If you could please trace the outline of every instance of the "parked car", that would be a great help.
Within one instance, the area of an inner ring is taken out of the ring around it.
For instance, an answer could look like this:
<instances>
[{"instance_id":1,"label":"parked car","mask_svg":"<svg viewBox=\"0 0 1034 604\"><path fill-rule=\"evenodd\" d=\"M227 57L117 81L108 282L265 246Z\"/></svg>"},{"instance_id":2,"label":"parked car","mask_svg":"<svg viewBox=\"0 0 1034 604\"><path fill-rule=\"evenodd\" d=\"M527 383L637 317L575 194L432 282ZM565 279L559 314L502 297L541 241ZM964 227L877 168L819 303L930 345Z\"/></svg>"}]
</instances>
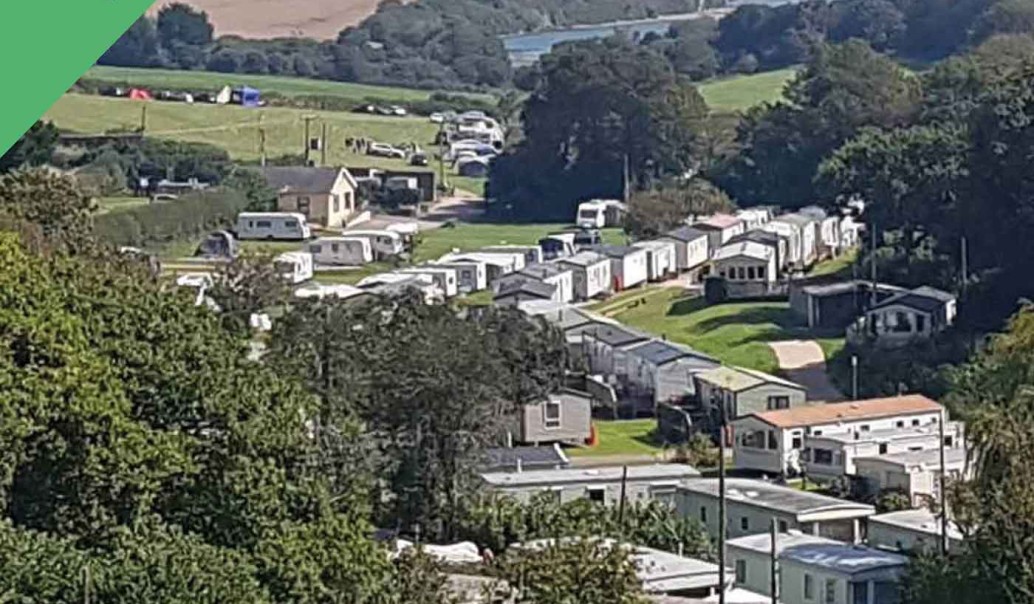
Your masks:
<instances>
[{"instance_id":1,"label":"parked car","mask_svg":"<svg viewBox=\"0 0 1034 604\"><path fill-rule=\"evenodd\" d=\"M427 166L429 162L428 158L426 153L422 152L418 152L413 154L410 158L410 165L417 166Z\"/></svg>"},{"instance_id":2,"label":"parked car","mask_svg":"<svg viewBox=\"0 0 1034 604\"><path fill-rule=\"evenodd\" d=\"M368 155L393 158L406 159L406 153L402 150L384 143L371 143L366 151Z\"/></svg>"},{"instance_id":3,"label":"parked car","mask_svg":"<svg viewBox=\"0 0 1034 604\"><path fill-rule=\"evenodd\" d=\"M405 108L398 106L393 106L389 109L391 109L393 115L400 116L406 116L408 112Z\"/></svg>"},{"instance_id":4,"label":"parked car","mask_svg":"<svg viewBox=\"0 0 1034 604\"><path fill-rule=\"evenodd\" d=\"M429 121L433 123L439 124L444 123L445 119L445 115L441 113L432 113L429 117Z\"/></svg>"}]
</instances>

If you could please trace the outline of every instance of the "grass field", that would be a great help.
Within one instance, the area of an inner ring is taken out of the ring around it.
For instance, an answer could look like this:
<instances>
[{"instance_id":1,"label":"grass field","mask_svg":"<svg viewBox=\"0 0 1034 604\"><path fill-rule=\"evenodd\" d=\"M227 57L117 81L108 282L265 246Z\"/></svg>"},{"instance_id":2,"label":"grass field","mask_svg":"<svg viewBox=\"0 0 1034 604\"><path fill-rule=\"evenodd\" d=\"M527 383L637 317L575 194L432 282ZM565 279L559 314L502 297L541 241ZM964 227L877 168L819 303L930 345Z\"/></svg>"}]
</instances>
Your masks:
<instances>
[{"instance_id":1,"label":"grass field","mask_svg":"<svg viewBox=\"0 0 1034 604\"><path fill-rule=\"evenodd\" d=\"M104 197L96 199L97 205L97 214L113 213L127 210L142 205L148 204L148 197L117 196L115 197Z\"/></svg>"},{"instance_id":2,"label":"grass field","mask_svg":"<svg viewBox=\"0 0 1034 604\"><path fill-rule=\"evenodd\" d=\"M620 306L621 300L605 302L595 307L623 323L684 344L711 355L726 363L755 369L774 374L778 372L778 362L767 342L801 336L801 330L795 328L788 304L781 302L734 303L708 306L702 298L686 298L678 289L658 288L645 294L641 304Z\"/></svg>"},{"instance_id":3,"label":"grass field","mask_svg":"<svg viewBox=\"0 0 1034 604\"><path fill-rule=\"evenodd\" d=\"M214 72L94 66L81 77L110 83L160 89L164 88L219 91L223 86L251 86L262 91L275 92L285 96L297 96L312 95L331 96L360 101L377 99L387 101L420 101L428 99L432 91L396 87L380 86L281 76L218 73ZM488 94L464 94L469 97L489 101L493 97Z\"/></svg>"},{"instance_id":4,"label":"grass field","mask_svg":"<svg viewBox=\"0 0 1034 604\"><path fill-rule=\"evenodd\" d=\"M730 112L741 111L763 102L772 102L781 98L784 86L796 72L794 67L780 70L719 79L701 84L699 90L711 109L717 112Z\"/></svg>"},{"instance_id":5,"label":"grass field","mask_svg":"<svg viewBox=\"0 0 1034 604\"><path fill-rule=\"evenodd\" d=\"M455 248L463 251L467 251L490 245L526 245L535 244L541 238L550 232L562 229L570 225L558 224L508 224L504 225L490 224L461 224L451 228L441 228L425 232L421 236L421 241L414 253L414 261L419 262L436 259ZM620 229L603 229L604 241L608 243L622 243L624 238Z\"/></svg>"},{"instance_id":6,"label":"grass field","mask_svg":"<svg viewBox=\"0 0 1034 604\"><path fill-rule=\"evenodd\" d=\"M573 448L564 451L569 455L575 457L606 456L613 455L659 455L662 450L653 437L653 433L656 426L656 420L651 419L635 420L594 421L598 437L598 443L595 447Z\"/></svg>"}]
</instances>

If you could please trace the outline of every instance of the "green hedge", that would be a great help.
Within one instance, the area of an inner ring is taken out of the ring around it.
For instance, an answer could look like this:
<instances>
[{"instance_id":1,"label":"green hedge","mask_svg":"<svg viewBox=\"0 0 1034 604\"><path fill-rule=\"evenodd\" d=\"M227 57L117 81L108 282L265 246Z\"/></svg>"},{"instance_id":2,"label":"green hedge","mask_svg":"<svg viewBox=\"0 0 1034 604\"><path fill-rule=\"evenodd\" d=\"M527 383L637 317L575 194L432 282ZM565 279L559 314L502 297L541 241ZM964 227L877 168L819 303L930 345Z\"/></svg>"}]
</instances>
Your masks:
<instances>
[{"instance_id":1,"label":"green hedge","mask_svg":"<svg viewBox=\"0 0 1034 604\"><path fill-rule=\"evenodd\" d=\"M94 219L94 232L101 241L115 245L135 246L139 247L167 243L201 236L212 230L233 227L238 213L245 210L249 203L246 196L235 190L217 190L217 191L188 195L174 201L160 202L99 216Z\"/></svg>"}]
</instances>

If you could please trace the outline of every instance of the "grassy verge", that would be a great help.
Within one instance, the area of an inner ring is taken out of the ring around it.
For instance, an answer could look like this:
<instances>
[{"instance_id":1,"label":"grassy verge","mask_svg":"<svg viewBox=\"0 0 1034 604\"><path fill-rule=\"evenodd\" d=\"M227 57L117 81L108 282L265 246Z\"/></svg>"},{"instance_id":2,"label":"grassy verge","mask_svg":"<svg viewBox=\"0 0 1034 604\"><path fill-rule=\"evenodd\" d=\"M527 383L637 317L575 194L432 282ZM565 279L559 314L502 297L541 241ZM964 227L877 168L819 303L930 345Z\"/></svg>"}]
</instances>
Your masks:
<instances>
[{"instance_id":1,"label":"grassy verge","mask_svg":"<svg viewBox=\"0 0 1034 604\"><path fill-rule=\"evenodd\" d=\"M774 71L717 79L700 85L698 89L713 112L731 112L742 111L760 103L777 101L781 98L786 84L797 73L794 67Z\"/></svg>"},{"instance_id":2,"label":"grassy verge","mask_svg":"<svg viewBox=\"0 0 1034 604\"><path fill-rule=\"evenodd\" d=\"M148 197L119 196L103 197L96 199L97 207L97 214L113 213L130 209L137 206L146 205L149 203Z\"/></svg>"},{"instance_id":3,"label":"grassy verge","mask_svg":"<svg viewBox=\"0 0 1034 604\"><path fill-rule=\"evenodd\" d=\"M652 419L633 420L594 421L598 437L598 443L595 447L576 448L570 449L566 452L571 456L580 457L622 455L657 455L661 454L661 448L654 438L653 433L656 427L656 421Z\"/></svg>"},{"instance_id":4,"label":"grassy verge","mask_svg":"<svg viewBox=\"0 0 1034 604\"><path fill-rule=\"evenodd\" d=\"M831 258L823 261L815 265L808 273L809 277L838 275L846 278L850 277L851 267L854 263L858 254L858 249L854 248L846 252L835 258Z\"/></svg>"},{"instance_id":5,"label":"grassy verge","mask_svg":"<svg viewBox=\"0 0 1034 604\"><path fill-rule=\"evenodd\" d=\"M419 262L433 260L455 249L467 251L491 245L531 245L550 232L564 228L569 225L557 224L460 224L450 228L441 228L425 232L421 236L421 241L414 252L414 261ZM605 229L603 233L604 240L611 243L619 243L624 240L620 229Z\"/></svg>"}]
</instances>

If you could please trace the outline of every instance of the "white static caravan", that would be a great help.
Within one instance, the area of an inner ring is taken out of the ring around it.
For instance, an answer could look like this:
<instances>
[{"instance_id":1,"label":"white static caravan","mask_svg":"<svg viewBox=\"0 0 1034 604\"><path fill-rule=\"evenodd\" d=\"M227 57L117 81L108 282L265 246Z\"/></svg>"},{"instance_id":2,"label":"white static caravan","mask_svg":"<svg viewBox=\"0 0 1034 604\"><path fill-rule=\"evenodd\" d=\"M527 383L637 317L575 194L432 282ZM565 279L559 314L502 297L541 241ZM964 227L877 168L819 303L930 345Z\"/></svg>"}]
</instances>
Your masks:
<instances>
[{"instance_id":1,"label":"white static caravan","mask_svg":"<svg viewBox=\"0 0 1034 604\"><path fill-rule=\"evenodd\" d=\"M325 265L360 266L373 261L373 248L369 239L358 237L322 237L308 244L308 250L316 264Z\"/></svg>"},{"instance_id":2,"label":"white static caravan","mask_svg":"<svg viewBox=\"0 0 1034 604\"><path fill-rule=\"evenodd\" d=\"M536 264L541 264L543 260L543 255L542 248L537 245L495 245L482 248L480 251L493 253L497 252L516 253L520 253L524 255L524 266Z\"/></svg>"},{"instance_id":3,"label":"white static caravan","mask_svg":"<svg viewBox=\"0 0 1034 604\"><path fill-rule=\"evenodd\" d=\"M274 259L274 265L280 275L292 284L297 284L307 281L313 277L313 255L307 252L286 252L281 254Z\"/></svg>"},{"instance_id":4,"label":"white static caravan","mask_svg":"<svg viewBox=\"0 0 1034 604\"><path fill-rule=\"evenodd\" d=\"M577 209L576 224L579 228L592 229L620 226L626 209L624 204L617 200L596 199L579 204Z\"/></svg>"},{"instance_id":5,"label":"white static caravan","mask_svg":"<svg viewBox=\"0 0 1034 604\"><path fill-rule=\"evenodd\" d=\"M347 230L342 232L342 236L350 238L358 237L368 239L370 242L376 259L383 259L401 254L405 249L403 238L398 232L387 230Z\"/></svg>"},{"instance_id":6,"label":"white static caravan","mask_svg":"<svg viewBox=\"0 0 1034 604\"><path fill-rule=\"evenodd\" d=\"M633 246L647 251L647 269L649 281L661 281L677 273L676 245L674 241L668 240L651 240L634 243Z\"/></svg>"},{"instance_id":7,"label":"white static caravan","mask_svg":"<svg viewBox=\"0 0 1034 604\"><path fill-rule=\"evenodd\" d=\"M486 262L471 260L459 260L447 262L439 260L433 263L433 266L452 269L456 271L459 292L468 293L485 290L488 286Z\"/></svg>"},{"instance_id":8,"label":"white static caravan","mask_svg":"<svg viewBox=\"0 0 1034 604\"><path fill-rule=\"evenodd\" d=\"M585 251L568 258L561 259L558 263L571 269L573 275L574 295L578 300L587 300L610 291L611 281L611 263L609 258L595 252Z\"/></svg>"},{"instance_id":9,"label":"white static caravan","mask_svg":"<svg viewBox=\"0 0 1034 604\"><path fill-rule=\"evenodd\" d=\"M472 262L484 263L486 270L486 282L490 283L504 275L520 270L516 266L515 254L506 254L474 252L468 253L454 252L443 256L439 259L439 263Z\"/></svg>"},{"instance_id":10,"label":"white static caravan","mask_svg":"<svg viewBox=\"0 0 1034 604\"><path fill-rule=\"evenodd\" d=\"M646 250L637 247L616 245L603 245L594 249L611 260L611 273L612 287L614 291L621 291L646 282L648 278L648 255Z\"/></svg>"},{"instance_id":11,"label":"white static caravan","mask_svg":"<svg viewBox=\"0 0 1034 604\"><path fill-rule=\"evenodd\" d=\"M304 215L300 213L274 212L253 213L245 212L238 215L236 226L236 235L238 239L245 240L303 240L311 238L311 231Z\"/></svg>"},{"instance_id":12,"label":"white static caravan","mask_svg":"<svg viewBox=\"0 0 1034 604\"><path fill-rule=\"evenodd\" d=\"M459 292L457 272L455 269L431 265L422 265L418 266L400 269L395 272L417 275L429 275L434 283L440 288L446 298L451 298L456 296Z\"/></svg>"},{"instance_id":13,"label":"white static caravan","mask_svg":"<svg viewBox=\"0 0 1034 604\"><path fill-rule=\"evenodd\" d=\"M554 233L540 239L538 244L542 251L542 256L545 261L551 261L573 256L576 252L575 233Z\"/></svg>"}]
</instances>

